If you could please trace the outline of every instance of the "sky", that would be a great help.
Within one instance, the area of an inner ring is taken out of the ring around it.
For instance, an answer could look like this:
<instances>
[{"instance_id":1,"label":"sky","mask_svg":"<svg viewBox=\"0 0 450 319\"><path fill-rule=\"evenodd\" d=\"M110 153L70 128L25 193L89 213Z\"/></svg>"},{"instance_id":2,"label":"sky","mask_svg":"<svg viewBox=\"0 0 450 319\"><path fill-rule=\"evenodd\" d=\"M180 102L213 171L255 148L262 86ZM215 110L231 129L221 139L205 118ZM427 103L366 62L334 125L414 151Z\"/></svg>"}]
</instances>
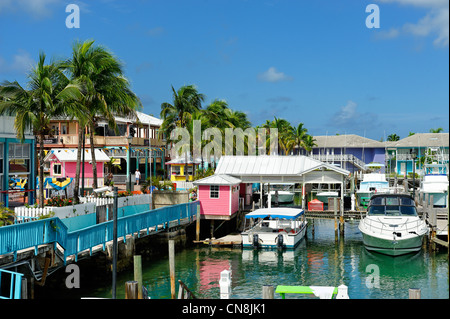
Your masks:
<instances>
[{"instance_id":1,"label":"sky","mask_svg":"<svg viewBox=\"0 0 450 319\"><path fill-rule=\"evenodd\" d=\"M124 64L125 74L144 107L143 112L159 117L162 102L172 102L171 85L176 89L193 83L206 97L204 107L216 99L226 100L231 109L245 112L255 127L275 118L287 119L293 126L303 122L310 135L355 134L377 140L385 139L392 133L406 138L410 132L421 133L440 127L449 133L449 0L227 0L83 0L0 0L0 82L16 80L26 87L27 73L43 51L49 60L70 58L73 42L91 39L112 51ZM73 11L65 9L71 3L79 7L79 27L68 28L65 21L73 22Z\"/></svg>"}]
</instances>

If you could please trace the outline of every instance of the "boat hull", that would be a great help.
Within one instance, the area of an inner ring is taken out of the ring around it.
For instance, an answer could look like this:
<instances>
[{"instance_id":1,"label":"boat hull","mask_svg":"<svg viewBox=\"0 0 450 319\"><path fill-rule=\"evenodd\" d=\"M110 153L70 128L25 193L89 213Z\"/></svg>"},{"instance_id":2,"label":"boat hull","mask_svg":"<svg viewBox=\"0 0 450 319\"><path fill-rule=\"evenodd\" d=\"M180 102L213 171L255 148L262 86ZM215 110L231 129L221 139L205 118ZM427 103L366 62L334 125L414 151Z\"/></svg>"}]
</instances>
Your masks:
<instances>
[{"instance_id":1,"label":"boat hull","mask_svg":"<svg viewBox=\"0 0 450 319\"><path fill-rule=\"evenodd\" d=\"M399 240L389 239L380 238L375 236L372 236L366 233L362 233L363 237L363 242L367 250L372 251L391 256L398 256L416 252L420 251L422 246L422 240L423 236L416 236L404 239Z\"/></svg>"},{"instance_id":2,"label":"boat hull","mask_svg":"<svg viewBox=\"0 0 450 319\"><path fill-rule=\"evenodd\" d=\"M251 231L245 232L241 234L242 238L242 242L243 248L278 248L278 235L283 235L283 244L282 248L290 249L294 249L301 241L305 237L307 228L307 222L305 221L300 228L298 232L294 233L281 231L282 232L263 232ZM256 246L254 245L253 240L255 234L258 235L258 245Z\"/></svg>"},{"instance_id":3,"label":"boat hull","mask_svg":"<svg viewBox=\"0 0 450 319\"><path fill-rule=\"evenodd\" d=\"M279 194L278 197L278 203L290 203L294 201L294 193L289 193L291 194ZM271 201L272 203L276 203L276 197L274 193L272 193L271 196Z\"/></svg>"},{"instance_id":4,"label":"boat hull","mask_svg":"<svg viewBox=\"0 0 450 319\"><path fill-rule=\"evenodd\" d=\"M443 207L443 208L447 207L447 193L441 192L422 192L423 195L428 194L428 198L432 198L430 197L432 194L433 198L433 207Z\"/></svg>"}]
</instances>

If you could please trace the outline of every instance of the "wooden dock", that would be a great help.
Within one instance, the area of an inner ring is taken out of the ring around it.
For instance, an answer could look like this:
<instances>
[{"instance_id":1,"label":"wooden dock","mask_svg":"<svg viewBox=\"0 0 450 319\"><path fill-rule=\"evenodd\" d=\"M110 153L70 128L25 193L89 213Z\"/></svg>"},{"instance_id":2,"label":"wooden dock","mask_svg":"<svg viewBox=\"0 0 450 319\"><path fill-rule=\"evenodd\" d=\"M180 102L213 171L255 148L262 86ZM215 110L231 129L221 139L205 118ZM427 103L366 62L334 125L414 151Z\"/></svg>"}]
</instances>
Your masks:
<instances>
[{"instance_id":1,"label":"wooden dock","mask_svg":"<svg viewBox=\"0 0 450 319\"><path fill-rule=\"evenodd\" d=\"M206 239L202 241L194 241L194 243L201 243L213 246L241 246L242 244L242 238L240 232L239 234L235 233L233 233L217 239L213 238L214 239Z\"/></svg>"}]
</instances>

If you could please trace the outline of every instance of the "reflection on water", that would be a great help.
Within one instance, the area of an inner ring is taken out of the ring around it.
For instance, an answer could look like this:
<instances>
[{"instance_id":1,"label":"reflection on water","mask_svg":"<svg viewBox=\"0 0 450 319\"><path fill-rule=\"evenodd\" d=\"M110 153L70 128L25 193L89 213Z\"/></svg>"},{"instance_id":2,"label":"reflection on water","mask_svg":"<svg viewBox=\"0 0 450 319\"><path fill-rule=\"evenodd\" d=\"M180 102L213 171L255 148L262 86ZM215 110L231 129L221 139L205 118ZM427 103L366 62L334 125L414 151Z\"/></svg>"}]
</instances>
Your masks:
<instances>
[{"instance_id":1,"label":"reflection on water","mask_svg":"<svg viewBox=\"0 0 450 319\"><path fill-rule=\"evenodd\" d=\"M449 298L448 265L448 253L431 253L423 250L416 254L393 257L368 252L362 244L362 238L355 222L346 223L344 240L335 241L334 232L334 220L316 220L314 224L314 235L310 226L308 230L308 235L295 250L291 251L215 248L204 246L199 246L176 253L176 278L182 280L200 298L218 299L220 295L219 286L220 272L226 269L232 270L232 298L261 298L263 285L307 285L337 286L343 284L348 285L350 298L361 299L408 298L408 288L421 288L422 298ZM153 260L143 264L143 273L144 285L148 288L151 298L170 298L170 282L168 261L166 257L159 260ZM118 288L118 298L123 297L124 282L133 278L133 272L119 275ZM110 286L94 293L100 296L109 296ZM300 295L288 295L287 298L306 298ZM379 274L376 282L371 276Z\"/></svg>"}]
</instances>

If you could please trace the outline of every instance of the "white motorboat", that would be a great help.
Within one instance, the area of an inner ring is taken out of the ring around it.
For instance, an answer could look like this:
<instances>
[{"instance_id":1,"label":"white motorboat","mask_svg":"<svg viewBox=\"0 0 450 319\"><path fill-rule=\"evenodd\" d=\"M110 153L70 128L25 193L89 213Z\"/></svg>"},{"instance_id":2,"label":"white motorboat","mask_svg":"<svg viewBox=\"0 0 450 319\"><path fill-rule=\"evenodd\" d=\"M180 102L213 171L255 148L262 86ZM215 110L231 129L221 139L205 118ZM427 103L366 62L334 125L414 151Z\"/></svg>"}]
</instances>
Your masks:
<instances>
[{"instance_id":1,"label":"white motorboat","mask_svg":"<svg viewBox=\"0 0 450 319\"><path fill-rule=\"evenodd\" d=\"M448 205L448 199L447 201L449 183L448 176L445 174L446 166L445 164L432 163L434 164L426 164L425 167L426 173L423 178L421 182L420 191L423 195L428 194L428 199L433 194L433 207L441 207L446 208Z\"/></svg>"},{"instance_id":2,"label":"white motorboat","mask_svg":"<svg viewBox=\"0 0 450 319\"><path fill-rule=\"evenodd\" d=\"M290 203L294 201L295 192L291 190L294 186L294 184L270 184L271 190L270 189L271 202L274 203L279 203L281 204L286 203Z\"/></svg>"},{"instance_id":3,"label":"white motorboat","mask_svg":"<svg viewBox=\"0 0 450 319\"><path fill-rule=\"evenodd\" d=\"M325 204L329 204L328 203L329 198L337 198L339 197L339 193L336 191L321 191L316 194L317 199Z\"/></svg>"},{"instance_id":4,"label":"white motorboat","mask_svg":"<svg viewBox=\"0 0 450 319\"><path fill-rule=\"evenodd\" d=\"M356 193L357 199L360 206L365 207L369 204L369 201L372 195L378 193L382 193L389 192L389 184L386 178L385 174L379 173L370 173L368 174L364 174L363 179L360 184L360 186Z\"/></svg>"},{"instance_id":5,"label":"white motorboat","mask_svg":"<svg viewBox=\"0 0 450 319\"><path fill-rule=\"evenodd\" d=\"M303 209L293 208L265 208L258 209L246 215L244 230L241 234L244 248L286 248L291 249L295 248L306 234L307 224Z\"/></svg>"},{"instance_id":6,"label":"white motorboat","mask_svg":"<svg viewBox=\"0 0 450 319\"><path fill-rule=\"evenodd\" d=\"M367 250L393 256L396 256L419 251L422 246L422 237L427 234L428 229L425 221L418 217L414 201L410 195L406 194L376 194L371 197L367 213L365 217L360 220L359 228L363 237L363 242Z\"/></svg>"}]
</instances>

